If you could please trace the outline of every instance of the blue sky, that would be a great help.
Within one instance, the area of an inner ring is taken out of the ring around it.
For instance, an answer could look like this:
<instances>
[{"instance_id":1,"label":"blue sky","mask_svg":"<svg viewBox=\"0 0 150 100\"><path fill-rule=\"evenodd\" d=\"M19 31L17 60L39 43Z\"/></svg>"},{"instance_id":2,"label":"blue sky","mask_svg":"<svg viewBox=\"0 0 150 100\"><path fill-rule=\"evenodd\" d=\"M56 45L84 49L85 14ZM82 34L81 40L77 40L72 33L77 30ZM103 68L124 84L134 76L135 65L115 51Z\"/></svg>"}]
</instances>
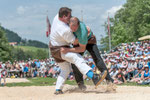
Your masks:
<instances>
[{"instance_id":1,"label":"blue sky","mask_svg":"<svg viewBox=\"0 0 150 100\"><path fill-rule=\"evenodd\" d=\"M126 0L0 0L0 22L2 26L11 30L15 32L20 36L27 39L38 40L43 42L48 43L48 39L45 34L46 30L46 15L50 16L48 17L51 23L53 19L56 14L57 14L60 7L66 6L72 9L72 15L77 17L81 20L81 9L83 12L83 21L86 25L90 26L92 30L96 36L97 40L100 40L102 36L106 36L106 34L103 26L102 26L107 19L108 14L108 12L110 17L113 17L116 11L120 9L122 5L126 3ZM47 12L48 9L48 14Z\"/></svg>"}]
</instances>

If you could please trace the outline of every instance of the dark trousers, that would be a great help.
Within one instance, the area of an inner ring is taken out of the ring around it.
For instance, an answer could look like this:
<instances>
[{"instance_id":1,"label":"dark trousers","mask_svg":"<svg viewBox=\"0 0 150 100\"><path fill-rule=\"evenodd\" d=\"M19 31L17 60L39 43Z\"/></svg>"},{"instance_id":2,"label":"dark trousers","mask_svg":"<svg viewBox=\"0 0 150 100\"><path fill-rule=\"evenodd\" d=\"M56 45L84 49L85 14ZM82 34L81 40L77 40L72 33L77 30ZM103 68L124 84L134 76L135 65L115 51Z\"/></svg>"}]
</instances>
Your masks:
<instances>
[{"instance_id":1,"label":"dark trousers","mask_svg":"<svg viewBox=\"0 0 150 100\"><path fill-rule=\"evenodd\" d=\"M102 72L105 70L107 70L107 75L105 79L110 81L113 82L114 81L110 76L107 68L103 60L100 55L98 48L96 44L87 44L86 49L87 51L88 49L88 51L91 55L95 63L97 68ZM76 82L79 83L83 83L83 75L82 74L74 64L72 64L73 74L74 72Z\"/></svg>"}]
</instances>

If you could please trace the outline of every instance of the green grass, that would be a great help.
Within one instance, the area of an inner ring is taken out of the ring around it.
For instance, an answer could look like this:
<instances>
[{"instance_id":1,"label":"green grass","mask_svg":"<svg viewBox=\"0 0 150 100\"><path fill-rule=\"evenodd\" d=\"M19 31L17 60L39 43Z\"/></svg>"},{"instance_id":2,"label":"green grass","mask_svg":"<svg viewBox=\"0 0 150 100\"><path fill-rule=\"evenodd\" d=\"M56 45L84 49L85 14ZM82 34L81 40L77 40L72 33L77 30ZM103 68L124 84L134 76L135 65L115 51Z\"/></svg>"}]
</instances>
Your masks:
<instances>
[{"instance_id":1,"label":"green grass","mask_svg":"<svg viewBox=\"0 0 150 100\"><path fill-rule=\"evenodd\" d=\"M150 87L150 85L140 85L134 82L128 82L130 83L125 83L117 86L139 86Z\"/></svg>"},{"instance_id":2,"label":"green grass","mask_svg":"<svg viewBox=\"0 0 150 100\"><path fill-rule=\"evenodd\" d=\"M55 78L47 78L49 77L45 78L37 77L35 78L26 78L30 81L29 82L25 82L15 83L7 83L6 86L8 87L23 86L23 87L26 86L51 86L56 84L53 84L57 81L56 80ZM136 83L125 83L117 86L141 86L148 87L146 86L150 87L150 85L139 85ZM64 83L66 84L73 85L77 85L74 79L73 81L68 80ZM93 85L92 81L85 81L85 84L89 85Z\"/></svg>"},{"instance_id":3,"label":"green grass","mask_svg":"<svg viewBox=\"0 0 150 100\"><path fill-rule=\"evenodd\" d=\"M31 51L35 52L39 49L42 50L46 50L48 53L48 48L39 48L31 46L15 46L15 48L20 48L24 51Z\"/></svg>"},{"instance_id":4,"label":"green grass","mask_svg":"<svg viewBox=\"0 0 150 100\"><path fill-rule=\"evenodd\" d=\"M22 86L51 86L55 84L53 83L57 81L56 80L55 78L45 78L37 77L35 78L29 78L27 79L31 82L27 82L13 83L8 83L5 85L9 87ZM67 80L65 84L74 85L77 83L74 81Z\"/></svg>"}]
</instances>

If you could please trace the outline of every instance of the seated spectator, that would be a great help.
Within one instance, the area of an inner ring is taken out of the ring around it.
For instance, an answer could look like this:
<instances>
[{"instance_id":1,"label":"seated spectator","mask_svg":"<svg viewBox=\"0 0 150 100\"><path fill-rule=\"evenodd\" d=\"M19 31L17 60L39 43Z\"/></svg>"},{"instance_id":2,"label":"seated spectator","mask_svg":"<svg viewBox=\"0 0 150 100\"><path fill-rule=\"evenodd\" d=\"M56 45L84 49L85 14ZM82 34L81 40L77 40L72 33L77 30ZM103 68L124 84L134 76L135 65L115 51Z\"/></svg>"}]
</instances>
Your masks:
<instances>
[{"instance_id":1,"label":"seated spectator","mask_svg":"<svg viewBox=\"0 0 150 100\"><path fill-rule=\"evenodd\" d=\"M60 71L60 67L59 66L55 64L55 66L53 68L53 77L56 78L57 78L58 74L59 76Z\"/></svg>"},{"instance_id":2,"label":"seated spectator","mask_svg":"<svg viewBox=\"0 0 150 100\"><path fill-rule=\"evenodd\" d=\"M150 74L148 65L145 65L144 70L144 72L142 74L141 79L142 81L138 83L143 85L150 84Z\"/></svg>"},{"instance_id":3,"label":"seated spectator","mask_svg":"<svg viewBox=\"0 0 150 100\"><path fill-rule=\"evenodd\" d=\"M122 62L118 59L120 58L116 57L116 64L117 68L121 68L122 66Z\"/></svg>"},{"instance_id":4,"label":"seated spectator","mask_svg":"<svg viewBox=\"0 0 150 100\"><path fill-rule=\"evenodd\" d=\"M41 67L41 63L40 60L36 60L35 63L37 68L39 69Z\"/></svg>"},{"instance_id":5,"label":"seated spectator","mask_svg":"<svg viewBox=\"0 0 150 100\"><path fill-rule=\"evenodd\" d=\"M89 66L93 69L91 70L94 70L96 66L95 66L93 62L89 62Z\"/></svg>"},{"instance_id":6,"label":"seated spectator","mask_svg":"<svg viewBox=\"0 0 150 100\"><path fill-rule=\"evenodd\" d=\"M134 75L134 67L132 63L132 59L130 57L129 59L128 68L127 67L127 72L128 76L127 79L129 82Z\"/></svg>"},{"instance_id":7,"label":"seated spectator","mask_svg":"<svg viewBox=\"0 0 150 100\"><path fill-rule=\"evenodd\" d=\"M144 53L144 55L149 55L150 54L150 50L149 52L147 48Z\"/></svg>"},{"instance_id":8,"label":"seated spectator","mask_svg":"<svg viewBox=\"0 0 150 100\"><path fill-rule=\"evenodd\" d=\"M111 64L111 68L109 72L110 72L115 68L117 68L116 61L114 60L110 60Z\"/></svg>"},{"instance_id":9,"label":"seated spectator","mask_svg":"<svg viewBox=\"0 0 150 100\"><path fill-rule=\"evenodd\" d=\"M71 71L68 77L69 80L74 80L74 78L73 71Z\"/></svg>"},{"instance_id":10,"label":"seated spectator","mask_svg":"<svg viewBox=\"0 0 150 100\"><path fill-rule=\"evenodd\" d=\"M2 77L4 81L4 85L6 85L6 77L7 73L6 68L2 68L4 69L0 72L2 73L1 76Z\"/></svg>"},{"instance_id":11,"label":"seated spectator","mask_svg":"<svg viewBox=\"0 0 150 100\"><path fill-rule=\"evenodd\" d=\"M141 62L139 56L136 61L137 63L137 67L138 69L142 69L143 67L143 63Z\"/></svg>"},{"instance_id":12,"label":"seated spectator","mask_svg":"<svg viewBox=\"0 0 150 100\"><path fill-rule=\"evenodd\" d=\"M46 68L45 77L49 76L48 75L48 70Z\"/></svg>"},{"instance_id":13,"label":"seated spectator","mask_svg":"<svg viewBox=\"0 0 150 100\"><path fill-rule=\"evenodd\" d=\"M114 80L117 74L118 74L117 67L114 67L111 73L110 74L110 75Z\"/></svg>"},{"instance_id":14,"label":"seated spectator","mask_svg":"<svg viewBox=\"0 0 150 100\"><path fill-rule=\"evenodd\" d=\"M148 65L150 71L150 56L148 56Z\"/></svg>"},{"instance_id":15,"label":"seated spectator","mask_svg":"<svg viewBox=\"0 0 150 100\"><path fill-rule=\"evenodd\" d=\"M148 65L148 57L145 57L144 60L144 61L143 65L145 65L143 66Z\"/></svg>"},{"instance_id":16,"label":"seated spectator","mask_svg":"<svg viewBox=\"0 0 150 100\"><path fill-rule=\"evenodd\" d=\"M123 67L122 70L122 72L126 80L128 78L128 74L126 70L127 69Z\"/></svg>"},{"instance_id":17,"label":"seated spectator","mask_svg":"<svg viewBox=\"0 0 150 100\"><path fill-rule=\"evenodd\" d=\"M133 56L132 61L131 65L133 66L133 77L138 73L137 66L137 64L135 58Z\"/></svg>"},{"instance_id":18,"label":"seated spectator","mask_svg":"<svg viewBox=\"0 0 150 100\"><path fill-rule=\"evenodd\" d=\"M37 77L38 73L37 71L38 71L36 67L33 71L33 77Z\"/></svg>"},{"instance_id":19,"label":"seated spectator","mask_svg":"<svg viewBox=\"0 0 150 100\"><path fill-rule=\"evenodd\" d=\"M122 69L120 68L119 67L118 72L114 80L114 83L117 84L121 84L125 82L126 84L126 80L123 73L122 74Z\"/></svg>"},{"instance_id":20,"label":"seated spectator","mask_svg":"<svg viewBox=\"0 0 150 100\"><path fill-rule=\"evenodd\" d=\"M139 83L141 80L142 72L143 70L142 69L138 69L138 73L134 76L130 82L134 82Z\"/></svg>"},{"instance_id":21,"label":"seated spectator","mask_svg":"<svg viewBox=\"0 0 150 100\"><path fill-rule=\"evenodd\" d=\"M26 77L28 76L28 68L25 64L24 67L24 71L23 69L24 77Z\"/></svg>"},{"instance_id":22,"label":"seated spectator","mask_svg":"<svg viewBox=\"0 0 150 100\"><path fill-rule=\"evenodd\" d=\"M145 65L144 69L144 73L143 71L141 78L142 80L146 80L149 79L150 74L148 65Z\"/></svg>"},{"instance_id":23,"label":"seated spectator","mask_svg":"<svg viewBox=\"0 0 150 100\"><path fill-rule=\"evenodd\" d=\"M126 58L123 60L122 56L120 59L120 62L122 62L121 67L126 68L128 67L128 62Z\"/></svg>"}]
</instances>

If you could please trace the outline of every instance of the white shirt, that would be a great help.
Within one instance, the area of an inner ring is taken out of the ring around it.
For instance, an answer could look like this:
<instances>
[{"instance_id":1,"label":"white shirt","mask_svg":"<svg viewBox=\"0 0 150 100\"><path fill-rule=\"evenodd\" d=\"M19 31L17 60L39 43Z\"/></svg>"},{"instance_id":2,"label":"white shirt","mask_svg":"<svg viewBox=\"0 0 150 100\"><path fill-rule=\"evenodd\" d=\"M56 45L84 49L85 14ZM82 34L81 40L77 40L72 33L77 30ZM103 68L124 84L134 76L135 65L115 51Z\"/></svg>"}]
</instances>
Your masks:
<instances>
[{"instance_id":1,"label":"white shirt","mask_svg":"<svg viewBox=\"0 0 150 100\"><path fill-rule=\"evenodd\" d=\"M133 68L137 68L137 63L135 62L130 64L133 66Z\"/></svg>"},{"instance_id":2,"label":"white shirt","mask_svg":"<svg viewBox=\"0 0 150 100\"><path fill-rule=\"evenodd\" d=\"M24 68L23 63L21 61L19 64L23 72Z\"/></svg>"},{"instance_id":3,"label":"white shirt","mask_svg":"<svg viewBox=\"0 0 150 100\"><path fill-rule=\"evenodd\" d=\"M4 69L0 68L0 77L1 79L2 70Z\"/></svg>"},{"instance_id":4,"label":"white shirt","mask_svg":"<svg viewBox=\"0 0 150 100\"><path fill-rule=\"evenodd\" d=\"M41 66L43 69L46 65L46 63L45 62L41 62Z\"/></svg>"},{"instance_id":5,"label":"white shirt","mask_svg":"<svg viewBox=\"0 0 150 100\"><path fill-rule=\"evenodd\" d=\"M2 68L4 69L5 68L5 64L2 64Z\"/></svg>"},{"instance_id":6,"label":"white shirt","mask_svg":"<svg viewBox=\"0 0 150 100\"><path fill-rule=\"evenodd\" d=\"M111 77L115 77L118 73L118 71L114 71L116 72L112 71L110 74Z\"/></svg>"},{"instance_id":7,"label":"white shirt","mask_svg":"<svg viewBox=\"0 0 150 100\"><path fill-rule=\"evenodd\" d=\"M59 46L68 45L68 46L75 41L75 37L71 31L70 27L65 23L59 20L58 15L59 14L57 14L54 19L52 25L51 30L50 39L52 46Z\"/></svg>"}]
</instances>

